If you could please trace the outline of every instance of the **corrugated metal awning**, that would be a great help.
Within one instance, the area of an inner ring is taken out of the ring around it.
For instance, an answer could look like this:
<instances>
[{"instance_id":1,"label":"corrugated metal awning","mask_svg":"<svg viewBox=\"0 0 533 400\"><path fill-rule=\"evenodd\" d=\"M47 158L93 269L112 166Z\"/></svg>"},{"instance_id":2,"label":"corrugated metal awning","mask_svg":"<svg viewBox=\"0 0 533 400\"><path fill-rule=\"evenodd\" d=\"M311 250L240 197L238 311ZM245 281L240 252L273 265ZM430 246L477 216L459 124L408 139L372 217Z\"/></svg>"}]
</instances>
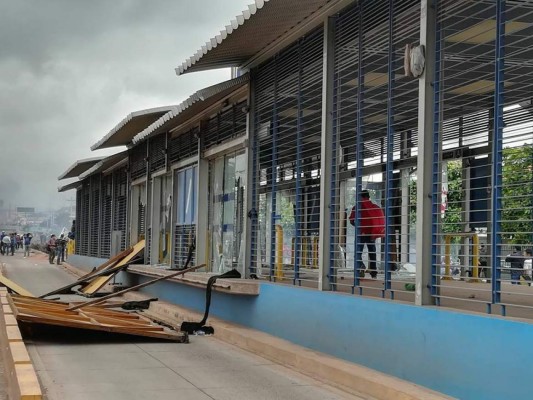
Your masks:
<instances>
[{"instance_id":1,"label":"corrugated metal awning","mask_svg":"<svg viewBox=\"0 0 533 400\"><path fill-rule=\"evenodd\" d=\"M119 123L105 136L99 141L91 147L92 151L104 148L127 145L130 143L133 137L155 121L168 112L175 106L164 106L166 107L161 107L142 110L131 113Z\"/></svg>"},{"instance_id":2,"label":"corrugated metal awning","mask_svg":"<svg viewBox=\"0 0 533 400\"><path fill-rule=\"evenodd\" d=\"M58 192L65 192L71 190L76 189L82 185L82 182L78 180L68 184L58 187Z\"/></svg>"},{"instance_id":3,"label":"corrugated metal awning","mask_svg":"<svg viewBox=\"0 0 533 400\"><path fill-rule=\"evenodd\" d=\"M100 157L96 157L79 160L73 164L62 174L57 179L60 180L77 177L92 167L105 157L101 156Z\"/></svg>"},{"instance_id":4,"label":"corrugated metal awning","mask_svg":"<svg viewBox=\"0 0 533 400\"><path fill-rule=\"evenodd\" d=\"M239 15L216 36L212 38L193 55L175 69L178 75L190 72L227 67L233 67L241 65L281 37L289 32L329 3L337 3L337 0L257 0Z\"/></svg>"},{"instance_id":5,"label":"corrugated metal awning","mask_svg":"<svg viewBox=\"0 0 533 400\"><path fill-rule=\"evenodd\" d=\"M128 157L128 150L126 150L121 152L114 154L103 159L97 163L89 169L83 173L79 175L79 179L82 180L96 173L105 171L117 164L127 159Z\"/></svg>"},{"instance_id":6,"label":"corrugated metal awning","mask_svg":"<svg viewBox=\"0 0 533 400\"><path fill-rule=\"evenodd\" d=\"M241 76L203 89L196 92L187 99L167 113L134 137L132 143L136 144L150 137L175 127L193 117L203 110L220 101L238 89L246 85L249 81L249 73Z\"/></svg>"}]
</instances>

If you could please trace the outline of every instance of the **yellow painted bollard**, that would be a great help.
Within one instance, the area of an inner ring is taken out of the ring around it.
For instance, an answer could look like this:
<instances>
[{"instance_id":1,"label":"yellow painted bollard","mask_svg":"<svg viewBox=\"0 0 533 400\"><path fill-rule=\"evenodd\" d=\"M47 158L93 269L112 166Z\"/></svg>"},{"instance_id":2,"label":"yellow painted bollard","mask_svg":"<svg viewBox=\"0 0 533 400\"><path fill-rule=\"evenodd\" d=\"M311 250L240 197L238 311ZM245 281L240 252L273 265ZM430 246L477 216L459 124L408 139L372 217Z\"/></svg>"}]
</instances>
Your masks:
<instances>
[{"instance_id":1,"label":"yellow painted bollard","mask_svg":"<svg viewBox=\"0 0 533 400\"><path fill-rule=\"evenodd\" d=\"M474 234L472 238L473 248L473 254L472 261L473 265L472 272L472 278L473 276L472 282L478 283L480 282L479 277L479 239L477 234Z\"/></svg>"},{"instance_id":2,"label":"yellow painted bollard","mask_svg":"<svg viewBox=\"0 0 533 400\"><path fill-rule=\"evenodd\" d=\"M291 240L291 265L294 265L295 263L295 245L296 239L294 236Z\"/></svg>"},{"instance_id":3,"label":"yellow painted bollard","mask_svg":"<svg viewBox=\"0 0 533 400\"><path fill-rule=\"evenodd\" d=\"M302 237L301 240L301 247L300 266L308 267L308 238L306 237Z\"/></svg>"},{"instance_id":4,"label":"yellow painted bollard","mask_svg":"<svg viewBox=\"0 0 533 400\"><path fill-rule=\"evenodd\" d=\"M276 256L275 263L276 267L275 272L275 279L283 279L284 276L283 271L283 229L281 225L276 225Z\"/></svg>"},{"instance_id":5,"label":"yellow painted bollard","mask_svg":"<svg viewBox=\"0 0 533 400\"><path fill-rule=\"evenodd\" d=\"M319 238L320 237L317 236L313 237L313 252L312 250L313 258L312 267L314 268L318 268L318 264L319 244Z\"/></svg>"}]
</instances>

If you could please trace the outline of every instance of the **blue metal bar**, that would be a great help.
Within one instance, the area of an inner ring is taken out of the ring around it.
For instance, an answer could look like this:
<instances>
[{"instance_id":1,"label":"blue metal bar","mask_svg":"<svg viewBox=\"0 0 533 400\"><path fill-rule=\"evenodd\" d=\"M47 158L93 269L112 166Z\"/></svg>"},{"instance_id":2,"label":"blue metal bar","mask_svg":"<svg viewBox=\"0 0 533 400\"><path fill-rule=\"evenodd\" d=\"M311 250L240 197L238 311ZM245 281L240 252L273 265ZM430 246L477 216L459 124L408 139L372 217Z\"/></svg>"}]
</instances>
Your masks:
<instances>
[{"instance_id":1,"label":"blue metal bar","mask_svg":"<svg viewBox=\"0 0 533 400\"><path fill-rule=\"evenodd\" d=\"M492 207L491 214L492 224L491 247L492 289L492 303L495 304L501 302L501 271L499 263L501 252L501 238L500 234L501 230L502 190L502 162L503 140L503 132L504 122L503 118L504 96L505 42L505 19L506 0L497 0L496 7L495 80L494 107L494 127L492 157ZM505 309L502 305L502 315L505 315Z\"/></svg>"},{"instance_id":2,"label":"blue metal bar","mask_svg":"<svg viewBox=\"0 0 533 400\"><path fill-rule=\"evenodd\" d=\"M299 279L300 248L301 240L301 209L303 200L301 194L302 154L302 120L303 116L302 99L302 77L303 73L302 60L302 46L300 42L298 49L298 77L297 110L296 133L296 178L295 189L296 203L295 218L294 265L294 273L293 284L294 286Z\"/></svg>"},{"instance_id":3,"label":"blue metal bar","mask_svg":"<svg viewBox=\"0 0 533 400\"><path fill-rule=\"evenodd\" d=\"M355 215L354 226L355 230L354 241L354 286L360 286L359 271L362 261L362 254L359 254L359 240L360 204L359 197L362 190L363 138L363 113L364 103L363 99L364 89L364 68L363 64L364 60L363 51L364 51L363 34L363 16L365 1L361 0L359 3L358 26L358 77L357 100L357 117L356 140L356 174L355 209Z\"/></svg>"},{"instance_id":4,"label":"blue metal bar","mask_svg":"<svg viewBox=\"0 0 533 400\"><path fill-rule=\"evenodd\" d=\"M257 270L256 266L259 258L257 242L258 222L258 208L257 189L259 185L257 162L258 154L259 152L257 136L257 130L251 139L252 141L251 145L252 149L252 184L251 193L252 197L251 202L251 211L249 215L251 222L251 247L252 251L250 259L250 274L257 274ZM254 111L254 126L256 130L258 126L258 113ZM255 93L251 94L255 96Z\"/></svg>"},{"instance_id":5,"label":"blue metal bar","mask_svg":"<svg viewBox=\"0 0 533 400\"><path fill-rule=\"evenodd\" d=\"M437 269L438 263L437 257L439 250L439 242L438 229L440 212L439 211L441 183L442 175L440 157L440 143L441 105L441 84L442 52L442 27L439 21L438 0L434 0L436 9L435 16L436 31L435 38L435 68L433 88L434 92L433 138L433 145L432 192L432 224L431 281L431 295L435 297L438 293ZM440 298L436 298L436 305L440 306Z\"/></svg>"},{"instance_id":6,"label":"blue metal bar","mask_svg":"<svg viewBox=\"0 0 533 400\"><path fill-rule=\"evenodd\" d=\"M338 116L338 92L339 78L338 73L335 73L333 77L333 97L332 101L333 105L332 110L332 148L331 171L331 178L330 201L330 224L329 233L330 237L329 274L330 289L335 292L337 288L336 283L337 279L334 268L335 248L338 244L337 239L339 236L335 234L335 217L336 207L332 206L336 204L336 198L339 188L337 187L338 183L337 171L338 159L338 124L337 120Z\"/></svg>"},{"instance_id":7,"label":"blue metal bar","mask_svg":"<svg viewBox=\"0 0 533 400\"><path fill-rule=\"evenodd\" d=\"M387 129L387 148L386 171L386 188L385 211L385 220L384 263L384 286L382 294L384 298L384 292L391 289L390 272L390 248L391 250L390 236L394 233L392 230L393 221L391 213L393 204L392 200L393 196L393 163L394 141L394 90L395 78L394 25L394 0L389 0L389 22L388 55L388 76Z\"/></svg>"},{"instance_id":8,"label":"blue metal bar","mask_svg":"<svg viewBox=\"0 0 533 400\"><path fill-rule=\"evenodd\" d=\"M277 211L277 201L276 197L277 183L276 181L277 177L277 147L278 125L277 105L278 93L278 63L276 59L275 67L274 86L274 95L272 115L272 145L271 176L271 214L270 218L271 222L271 237L270 260L270 280L275 282L275 270L274 272L276 255L276 231Z\"/></svg>"}]
</instances>

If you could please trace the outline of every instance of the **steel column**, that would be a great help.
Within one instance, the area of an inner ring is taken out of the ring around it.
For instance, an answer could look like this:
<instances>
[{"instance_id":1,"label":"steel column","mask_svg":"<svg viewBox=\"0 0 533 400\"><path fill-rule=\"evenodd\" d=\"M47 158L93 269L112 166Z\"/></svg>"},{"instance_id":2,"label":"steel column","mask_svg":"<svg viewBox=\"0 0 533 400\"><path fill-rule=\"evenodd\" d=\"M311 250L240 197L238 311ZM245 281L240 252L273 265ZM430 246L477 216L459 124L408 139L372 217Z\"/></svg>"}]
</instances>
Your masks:
<instances>
[{"instance_id":1,"label":"steel column","mask_svg":"<svg viewBox=\"0 0 533 400\"><path fill-rule=\"evenodd\" d=\"M494 102L494 130L492 156L492 189L491 198L492 208L491 212L492 228L491 242L492 294L492 304L500 303L501 299L501 271L500 267L501 245L501 236L502 184L503 133L504 123L503 117L504 97L505 41L505 29L506 17L505 13L506 5L506 0L497 0L496 11L495 85ZM502 306L502 316L505 312L505 308Z\"/></svg>"},{"instance_id":2,"label":"steel column","mask_svg":"<svg viewBox=\"0 0 533 400\"><path fill-rule=\"evenodd\" d=\"M394 137L394 103L395 65L394 59L395 55L394 48L394 0L389 0L389 22L388 55L388 86L387 99L387 141L386 164L386 187L385 210L385 216L384 271L384 289L382 293L382 297L386 297L384 292L391 289L390 272L390 248L391 250L390 235L394 233L391 227L393 224L393 219L391 215L393 194L393 167Z\"/></svg>"},{"instance_id":3,"label":"steel column","mask_svg":"<svg viewBox=\"0 0 533 400\"><path fill-rule=\"evenodd\" d=\"M271 232L270 255L270 280L275 281L275 277L276 249L276 222L278 218L277 214L277 198L276 194L277 186L277 147L278 125L277 105L278 89L278 67L276 59L274 83L274 96L272 116L272 150L271 173L271 210L270 221L271 225L270 228Z\"/></svg>"},{"instance_id":4,"label":"steel column","mask_svg":"<svg viewBox=\"0 0 533 400\"><path fill-rule=\"evenodd\" d=\"M420 27L420 44L425 46L426 63L424 73L419 78L418 140L417 175L417 210L416 233L416 249L417 259L415 301L417 305L435 304L431 289L434 288L433 271L436 255L437 227L434 220L438 215L435 208L437 203L438 186L440 181L440 160L434 160L435 153L440 158L440 143L438 139L440 135L439 112L435 112L440 108L438 72L441 66L436 64L440 56L440 50L437 45L436 30L436 0L422 0L421 4Z\"/></svg>"},{"instance_id":5,"label":"steel column","mask_svg":"<svg viewBox=\"0 0 533 400\"><path fill-rule=\"evenodd\" d=\"M355 202L355 215L354 226L355 230L354 241L354 288L351 289L353 293L355 288L360 285L359 272L362 262L362 254L359 254L358 248L359 244L359 237L358 239L360 216L360 202L359 197L362 190L363 152L364 119L363 117L364 101L363 97L364 93L364 64L363 17L365 1L361 0L359 4L358 25L358 77L357 100L356 147L356 186L354 204ZM360 288L360 294L362 294L362 288Z\"/></svg>"},{"instance_id":6,"label":"steel column","mask_svg":"<svg viewBox=\"0 0 533 400\"><path fill-rule=\"evenodd\" d=\"M337 153L337 130L333 123L336 119L333 105L335 101L336 91L334 81L334 69L335 53L334 49L335 37L335 17L329 17L324 24L322 91L322 115L321 138L321 167L320 204L319 241L319 291L335 290L335 272L333 266L333 260L335 256L335 243L333 239L335 234L335 213L334 200L338 189L336 173Z\"/></svg>"}]
</instances>

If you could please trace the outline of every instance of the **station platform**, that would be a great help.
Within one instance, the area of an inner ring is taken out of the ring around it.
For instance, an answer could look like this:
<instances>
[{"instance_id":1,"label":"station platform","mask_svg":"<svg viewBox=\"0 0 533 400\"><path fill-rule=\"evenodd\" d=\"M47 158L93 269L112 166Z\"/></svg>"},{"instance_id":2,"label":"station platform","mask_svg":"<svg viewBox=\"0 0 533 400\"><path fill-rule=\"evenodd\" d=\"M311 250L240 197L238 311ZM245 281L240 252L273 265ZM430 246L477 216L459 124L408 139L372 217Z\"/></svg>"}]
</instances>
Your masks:
<instances>
[{"instance_id":1,"label":"station platform","mask_svg":"<svg viewBox=\"0 0 533 400\"><path fill-rule=\"evenodd\" d=\"M165 343L127 337L78 336L74 335L34 337L25 341L47 399L151 399L189 399L196 400L219 399L329 399L450 399L448 397L405 381L338 359L315 352L263 333L210 317L209 322L215 329L215 336L191 336L189 344ZM38 295L74 281L77 277L66 262L63 266L49 265L46 254L36 253L26 260L19 254L1 259L3 274ZM197 320L200 314L161 301L152 304L148 312L175 324L177 320ZM133 291L125 299L141 299L143 295ZM82 300L79 296L69 295L64 300Z\"/></svg>"}]
</instances>

